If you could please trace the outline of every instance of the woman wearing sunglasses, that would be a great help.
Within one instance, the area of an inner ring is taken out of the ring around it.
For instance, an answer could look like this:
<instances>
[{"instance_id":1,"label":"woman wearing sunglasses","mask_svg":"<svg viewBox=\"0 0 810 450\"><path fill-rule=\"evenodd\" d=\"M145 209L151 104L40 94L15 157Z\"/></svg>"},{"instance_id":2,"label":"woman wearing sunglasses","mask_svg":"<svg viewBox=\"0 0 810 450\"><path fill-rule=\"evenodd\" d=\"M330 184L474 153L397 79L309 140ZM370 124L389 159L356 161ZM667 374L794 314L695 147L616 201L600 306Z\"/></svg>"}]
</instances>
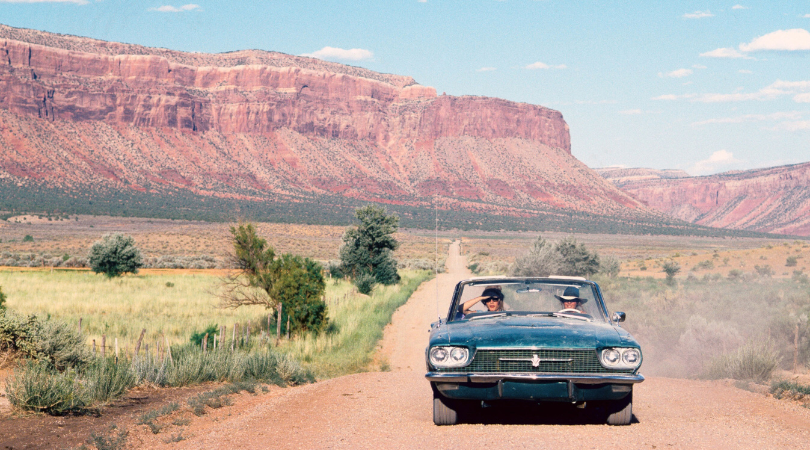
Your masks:
<instances>
[{"instance_id":1,"label":"woman wearing sunglasses","mask_svg":"<svg viewBox=\"0 0 810 450\"><path fill-rule=\"evenodd\" d=\"M462 313L465 315L475 312L481 312L481 311L470 310L476 303L481 302L486 308L486 312L493 312L504 311L504 306L503 302L504 296L499 286L491 286L484 290L481 296L466 301L462 306Z\"/></svg>"}]
</instances>

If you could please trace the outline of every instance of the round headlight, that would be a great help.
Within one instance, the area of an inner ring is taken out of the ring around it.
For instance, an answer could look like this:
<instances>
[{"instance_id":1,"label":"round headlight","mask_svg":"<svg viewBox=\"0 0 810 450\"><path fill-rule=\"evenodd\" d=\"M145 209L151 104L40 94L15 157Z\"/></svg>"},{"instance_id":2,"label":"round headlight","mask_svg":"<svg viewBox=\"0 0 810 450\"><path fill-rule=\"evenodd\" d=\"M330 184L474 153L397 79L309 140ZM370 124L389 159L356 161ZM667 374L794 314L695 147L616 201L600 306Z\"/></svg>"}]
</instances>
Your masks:
<instances>
[{"instance_id":1,"label":"round headlight","mask_svg":"<svg viewBox=\"0 0 810 450\"><path fill-rule=\"evenodd\" d=\"M450 360L456 363L461 362L467 359L467 350L462 348L453 348L450 353Z\"/></svg>"},{"instance_id":2,"label":"round headlight","mask_svg":"<svg viewBox=\"0 0 810 450\"><path fill-rule=\"evenodd\" d=\"M607 349L603 351L603 359L606 363L610 365L614 365L618 363L621 359L621 355L618 350L612 349Z\"/></svg>"},{"instance_id":3,"label":"round headlight","mask_svg":"<svg viewBox=\"0 0 810 450\"><path fill-rule=\"evenodd\" d=\"M448 360L449 353L446 348L442 347L436 347L431 350L430 354L431 360L435 363L442 363Z\"/></svg>"},{"instance_id":4,"label":"round headlight","mask_svg":"<svg viewBox=\"0 0 810 450\"><path fill-rule=\"evenodd\" d=\"M634 349L628 349L623 352L622 358L623 362L629 365L634 366L639 362L640 356L638 350Z\"/></svg>"}]
</instances>

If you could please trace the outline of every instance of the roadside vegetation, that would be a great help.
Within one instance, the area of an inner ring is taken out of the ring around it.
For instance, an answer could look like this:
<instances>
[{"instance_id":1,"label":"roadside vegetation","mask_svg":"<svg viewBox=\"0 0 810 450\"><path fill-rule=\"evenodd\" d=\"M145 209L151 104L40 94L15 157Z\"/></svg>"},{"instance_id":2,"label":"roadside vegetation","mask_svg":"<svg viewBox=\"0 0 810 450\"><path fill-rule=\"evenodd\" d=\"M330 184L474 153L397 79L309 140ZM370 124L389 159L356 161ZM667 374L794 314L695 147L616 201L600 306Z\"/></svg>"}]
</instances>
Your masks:
<instances>
[{"instance_id":1,"label":"roadside vegetation","mask_svg":"<svg viewBox=\"0 0 810 450\"><path fill-rule=\"evenodd\" d=\"M314 260L287 253L278 255L251 223L231 227L233 271L224 277L202 274L149 275L137 274L142 258L131 236L108 235L94 244L90 258L103 276L73 271L0 272L0 320L0 364L14 361L14 370L4 386L10 403L20 410L59 414L91 412L118 398L135 386L178 387L208 382L224 382L252 392L257 384L295 385L314 381L316 376L326 377L386 367L373 359L376 346L393 313L432 272L424 270L396 270L398 264L391 253L399 244L392 236L396 229L396 218L372 207L358 210L358 218L369 212L373 223L348 230L360 242L387 242L380 253L365 254L362 246L351 253L362 261L375 263L355 272L374 277L366 295L358 289L357 277L335 277ZM194 410L220 403L221 393L198 400ZM375 229L374 220L381 220L389 226Z\"/></svg>"}]
</instances>

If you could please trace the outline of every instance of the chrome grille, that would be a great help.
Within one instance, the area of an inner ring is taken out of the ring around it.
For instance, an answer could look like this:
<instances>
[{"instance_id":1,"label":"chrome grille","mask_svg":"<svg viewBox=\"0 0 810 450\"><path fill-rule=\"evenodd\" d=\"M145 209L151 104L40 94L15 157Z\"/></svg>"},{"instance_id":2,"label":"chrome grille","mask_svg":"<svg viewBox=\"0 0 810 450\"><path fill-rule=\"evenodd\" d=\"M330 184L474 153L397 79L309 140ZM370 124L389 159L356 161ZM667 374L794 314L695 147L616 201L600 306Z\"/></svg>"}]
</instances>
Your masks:
<instances>
[{"instance_id":1,"label":"chrome grille","mask_svg":"<svg viewBox=\"0 0 810 450\"><path fill-rule=\"evenodd\" d=\"M606 369L600 364L596 350L560 350L540 349L538 350L478 350L469 366L446 369L438 369L436 372L451 373L562 373L583 374L606 373L632 373L632 370L618 370Z\"/></svg>"}]
</instances>

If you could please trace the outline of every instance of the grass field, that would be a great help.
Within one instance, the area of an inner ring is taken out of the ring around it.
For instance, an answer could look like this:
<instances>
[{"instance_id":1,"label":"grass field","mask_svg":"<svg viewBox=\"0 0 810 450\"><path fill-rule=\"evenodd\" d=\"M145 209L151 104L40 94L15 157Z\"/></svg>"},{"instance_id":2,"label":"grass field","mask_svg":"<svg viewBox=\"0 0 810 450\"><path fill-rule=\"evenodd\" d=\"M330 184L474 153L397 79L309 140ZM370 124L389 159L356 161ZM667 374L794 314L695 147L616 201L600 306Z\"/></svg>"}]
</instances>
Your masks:
<instances>
[{"instance_id":1,"label":"grass field","mask_svg":"<svg viewBox=\"0 0 810 450\"><path fill-rule=\"evenodd\" d=\"M107 346L112 346L116 337L121 349L132 349L142 329L146 329L145 343L150 343L167 338L171 344L188 343L191 333L203 330L210 325L226 326L230 332L234 323L249 324L254 334L267 329L267 310L257 306L223 309L218 306L218 301L214 294L219 283L219 276L201 271L160 271L156 274L143 273L110 280L87 271L50 270L1 270L0 285L8 298L7 306L18 313L63 320L78 327L79 318L89 345L94 339L99 347L102 335L106 335ZM371 297L358 294L350 283L328 281L325 296L333 325L329 335L320 340L307 340L306 350L290 350L312 360L318 348L331 351L345 344L344 333L352 334L356 328L369 326L363 321L370 320L379 321L378 312L387 313L386 324L393 312L389 303L392 299L399 306L430 273L423 271L402 271L403 284L390 287L378 287ZM365 361L367 357L361 356L354 359ZM373 319L366 318L364 314L369 314Z\"/></svg>"}]
</instances>

